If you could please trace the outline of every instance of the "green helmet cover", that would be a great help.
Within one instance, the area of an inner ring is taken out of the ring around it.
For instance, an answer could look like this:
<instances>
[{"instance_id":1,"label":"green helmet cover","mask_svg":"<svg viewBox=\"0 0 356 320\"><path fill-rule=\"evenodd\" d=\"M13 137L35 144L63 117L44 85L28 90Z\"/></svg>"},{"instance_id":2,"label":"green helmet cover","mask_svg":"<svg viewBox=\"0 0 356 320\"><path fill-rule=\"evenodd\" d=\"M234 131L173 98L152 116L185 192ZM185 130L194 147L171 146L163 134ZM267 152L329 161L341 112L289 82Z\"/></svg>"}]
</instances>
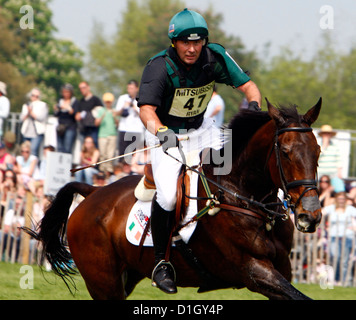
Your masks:
<instances>
[{"instance_id":1,"label":"green helmet cover","mask_svg":"<svg viewBox=\"0 0 356 320\"><path fill-rule=\"evenodd\" d=\"M208 27L206 22L204 18L198 13L194 11L186 9L174 15L170 22L168 32L168 37L171 39L180 38L184 38L190 40L195 40L202 39L208 37Z\"/></svg>"}]
</instances>

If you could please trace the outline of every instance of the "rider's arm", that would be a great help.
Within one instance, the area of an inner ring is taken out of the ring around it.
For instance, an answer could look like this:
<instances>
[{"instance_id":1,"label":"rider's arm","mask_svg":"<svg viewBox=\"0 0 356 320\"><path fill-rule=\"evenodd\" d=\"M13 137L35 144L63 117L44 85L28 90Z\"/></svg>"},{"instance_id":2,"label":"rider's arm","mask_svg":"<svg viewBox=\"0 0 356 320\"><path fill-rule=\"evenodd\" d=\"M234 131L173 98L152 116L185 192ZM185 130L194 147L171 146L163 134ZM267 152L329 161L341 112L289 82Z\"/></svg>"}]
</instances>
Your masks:
<instances>
[{"instance_id":1,"label":"rider's arm","mask_svg":"<svg viewBox=\"0 0 356 320\"><path fill-rule=\"evenodd\" d=\"M153 134L156 134L158 128L162 127L163 125L159 119L155 111L157 107L150 105L142 105L140 108L140 116L141 120L148 131L149 131Z\"/></svg>"},{"instance_id":2,"label":"rider's arm","mask_svg":"<svg viewBox=\"0 0 356 320\"><path fill-rule=\"evenodd\" d=\"M237 88L240 92L244 93L248 102L255 101L258 103L259 107L261 107L261 105L262 101L260 92L257 86L253 81L250 80L238 87Z\"/></svg>"}]
</instances>

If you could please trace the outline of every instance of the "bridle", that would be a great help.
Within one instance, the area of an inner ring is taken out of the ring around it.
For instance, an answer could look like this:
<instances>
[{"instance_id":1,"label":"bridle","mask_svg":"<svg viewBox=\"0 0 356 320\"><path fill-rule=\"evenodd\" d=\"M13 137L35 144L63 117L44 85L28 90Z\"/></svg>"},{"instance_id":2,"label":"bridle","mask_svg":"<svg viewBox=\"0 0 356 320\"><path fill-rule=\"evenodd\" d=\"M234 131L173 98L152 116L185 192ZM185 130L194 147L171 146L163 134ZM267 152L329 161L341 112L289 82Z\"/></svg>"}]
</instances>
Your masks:
<instances>
[{"instance_id":1,"label":"bridle","mask_svg":"<svg viewBox=\"0 0 356 320\"><path fill-rule=\"evenodd\" d=\"M197 197L193 197L197 200L211 200L210 206L215 206L214 201L219 200L220 196L225 192L231 195L235 198L244 201L249 205L253 205L258 207L267 213L270 220L274 219L275 217L279 217L283 220L289 219L287 213L281 213L268 208L272 206L283 206L293 211L298 205L301 200L306 193L311 190L317 190L317 181L314 179L303 179L290 182L287 181L282 165L280 153L280 148L278 142L278 137L282 134L288 132L297 132L302 133L307 132L311 132L313 129L309 127L287 127L289 128L277 129L274 138L274 143L265 163L267 164L274 149L276 158L276 163L279 173L282 186L281 186L284 193L284 202L264 203L241 195L223 186L218 182L208 177L197 168L191 167L186 164L185 157L180 147L179 151L182 157L183 161L176 158L167 152L165 153L177 161L181 163L188 169L198 174L203 179L217 187L219 196L213 195L207 192L207 198ZM294 204L291 203L291 197L288 191L304 185L305 189ZM234 205L224 205L219 203L216 207L223 208L227 210L241 212L242 208ZM185 196L192 199L194 199L188 195Z\"/></svg>"},{"instance_id":2,"label":"bridle","mask_svg":"<svg viewBox=\"0 0 356 320\"><path fill-rule=\"evenodd\" d=\"M317 179L306 179L296 180L289 182L287 180L283 168L281 160L279 143L278 142L278 137L282 134L288 132L299 132L297 133L311 132L313 129L309 127L288 127L281 129L277 129L275 134L274 141L274 147L276 159L276 164L279 171L280 178L281 182L281 188L284 193L284 198L286 202L286 206L294 211L294 210L299 204L304 195L309 191L314 190L318 190L317 185ZM291 203L291 197L288 190L296 188L302 186L305 188L305 189L294 204ZM267 163L268 162L270 155L267 159Z\"/></svg>"}]
</instances>

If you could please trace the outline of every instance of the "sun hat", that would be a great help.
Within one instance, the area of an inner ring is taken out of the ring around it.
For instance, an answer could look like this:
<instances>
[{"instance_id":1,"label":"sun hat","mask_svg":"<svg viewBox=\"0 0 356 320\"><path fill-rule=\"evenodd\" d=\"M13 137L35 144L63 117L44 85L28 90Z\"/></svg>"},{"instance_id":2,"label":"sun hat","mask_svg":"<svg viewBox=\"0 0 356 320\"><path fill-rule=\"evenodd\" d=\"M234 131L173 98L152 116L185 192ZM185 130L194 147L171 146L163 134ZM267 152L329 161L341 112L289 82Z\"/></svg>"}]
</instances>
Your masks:
<instances>
[{"instance_id":1,"label":"sun hat","mask_svg":"<svg viewBox=\"0 0 356 320\"><path fill-rule=\"evenodd\" d=\"M336 134L336 131L334 131L331 125L325 124L326 125L322 125L320 130L318 134L320 135L318 136L320 136L326 133L331 134L333 136L337 135Z\"/></svg>"}]
</instances>

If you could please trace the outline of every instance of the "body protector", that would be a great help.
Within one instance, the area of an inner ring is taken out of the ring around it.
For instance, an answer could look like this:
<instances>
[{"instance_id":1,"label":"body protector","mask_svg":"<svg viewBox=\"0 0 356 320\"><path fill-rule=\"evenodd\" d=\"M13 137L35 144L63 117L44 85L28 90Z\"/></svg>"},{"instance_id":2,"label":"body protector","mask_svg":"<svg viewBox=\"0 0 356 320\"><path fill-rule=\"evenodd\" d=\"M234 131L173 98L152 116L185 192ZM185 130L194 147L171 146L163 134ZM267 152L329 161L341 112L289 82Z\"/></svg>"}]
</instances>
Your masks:
<instances>
[{"instance_id":1,"label":"body protector","mask_svg":"<svg viewBox=\"0 0 356 320\"><path fill-rule=\"evenodd\" d=\"M171 47L161 52L149 60L151 61L159 57L164 57L168 76L167 82L167 86L169 94L162 102L162 106L156 110L157 114L161 121L171 129L178 133L180 129L197 129L202 124L205 111L213 93L214 86L215 82L224 83L234 87L238 87L250 79L242 70L221 45L217 44L209 44L202 49L201 57L199 60L189 73L179 67L178 58L173 47Z\"/></svg>"}]
</instances>

